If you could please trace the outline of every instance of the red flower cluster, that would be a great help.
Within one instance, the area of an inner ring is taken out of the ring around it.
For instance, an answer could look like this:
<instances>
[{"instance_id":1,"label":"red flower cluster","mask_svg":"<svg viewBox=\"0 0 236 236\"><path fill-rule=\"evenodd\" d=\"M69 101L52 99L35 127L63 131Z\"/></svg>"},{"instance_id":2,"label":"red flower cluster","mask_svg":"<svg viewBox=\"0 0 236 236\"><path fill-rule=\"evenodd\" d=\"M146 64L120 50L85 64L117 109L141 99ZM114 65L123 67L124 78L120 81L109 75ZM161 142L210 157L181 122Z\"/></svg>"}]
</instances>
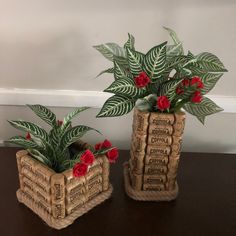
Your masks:
<instances>
[{"instance_id":1,"label":"red flower cluster","mask_svg":"<svg viewBox=\"0 0 236 236\"><path fill-rule=\"evenodd\" d=\"M191 96L191 101L194 103L200 103L202 100L202 96L200 91L195 91L192 97Z\"/></svg>"},{"instance_id":2,"label":"red flower cluster","mask_svg":"<svg viewBox=\"0 0 236 236\"><path fill-rule=\"evenodd\" d=\"M115 146L114 148L107 152L106 155L110 163L115 163L118 157L118 150ZM102 143L97 143L95 146L95 150L100 150L106 148L110 148L112 147L112 143L108 140L107 139Z\"/></svg>"},{"instance_id":3,"label":"red flower cluster","mask_svg":"<svg viewBox=\"0 0 236 236\"><path fill-rule=\"evenodd\" d=\"M93 163L95 159L94 155L91 151L87 149L81 156L80 159L80 163L75 164L73 168L73 176L75 177L79 177L83 176L87 173L88 169L88 166L93 164Z\"/></svg>"},{"instance_id":4,"label":"red flower cluster","mask_svg":"<svg viewBox=\"0 0 236 236\"><path fill-rule=\"evenodd\" d=\"M95 157L93 153L88 149L81 155L80 160L80 162L74 165L73 170L73 176L76 177L80 177L85 175L88 171L88 167L93 164L94 160L95 162ZM118 149L115 147L106 153L106 155L110 163L114 163L117 160L118 156ZM107 148L111 148L112 146L111 142L107 139L103 141L105 142L98 143L95 145L95 149L96 151Z\"/></svg>"},{"instance_id":5,"label":"red flower cluster","mask_svg":"<svg viewBox=\"0 0 236 236\"><path fill-rule=\"evenodd\" d=\"M200 103L202 100L202 96L200 90L204 88L204 85L200 77L196 76L190 79L186 79L182 80L181 85L179 85L176 89L176 94L180 95L184 94L185 89L191 86L195 86L197 90L194 93L191 98L191 101L194 103Z\"/></svg>"},{"instance_id":6,"label":"red flower cluster","mask_svg":"<svg viewBox=\"0 0 236 236\"><path fill-rule=\"evenodd\" d=\"M170 107L170 103L169 99L165 96L161 96L157 98L157 108L162 111L168 109Z\"/></svg>"},{"instance_id":7,"label":"red flower cluster","mask_svg":"<svg viewBox=\"0 0 236 236\"><path fill-rule=\"evenodd\" d=\"M141 72L138 76L134 78L136 86L136 87L141 88L146 87L151 81L150 79L145 72Z\"/></svg>"}]
</instances>

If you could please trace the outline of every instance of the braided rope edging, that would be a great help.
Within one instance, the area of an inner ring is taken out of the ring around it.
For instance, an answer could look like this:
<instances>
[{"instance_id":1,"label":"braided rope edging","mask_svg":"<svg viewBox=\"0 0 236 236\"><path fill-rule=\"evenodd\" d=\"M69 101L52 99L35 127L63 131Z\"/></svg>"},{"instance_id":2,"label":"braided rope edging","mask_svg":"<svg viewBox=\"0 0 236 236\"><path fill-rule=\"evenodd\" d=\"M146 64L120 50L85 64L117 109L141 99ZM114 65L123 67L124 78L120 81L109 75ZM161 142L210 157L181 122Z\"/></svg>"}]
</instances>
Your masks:
<instances>
[{"instance_id":1,"label":"braided rope edging","mask_svg":"<svg viewBox=\"0 0 236 236\"><path fill-rule=\"evenodd\" d=\"M133 189L131 185L129 174L129 163L127 162L125 162L123 166L124 166L124 181L126 194L131 198L135 200L142 201L171 201L177 198L178 192L178 185L176 181L175 185L175 189L171 191L138 191Z\"/></svg>"},{"instance_id":2,"label":"braided rope edging","mask_svg":"<svg viewBox=\"0 0 236 236\"><path fill-rule=\"evenodd\" d=\"M62 219L56 219L52 217L49 213L42 208L29 197L22 190L18 189L16 193L19 202L20 202L24 204L29 208L36 214L51 227L59 230L60 229L64 228L73 223L76 219L89 211L93 208L109 198L110 198L113 189L112 185L109 185L109 189L99 194L91 200L87 202L79 208L69 215Z\"/></svg>"}]
</instances>

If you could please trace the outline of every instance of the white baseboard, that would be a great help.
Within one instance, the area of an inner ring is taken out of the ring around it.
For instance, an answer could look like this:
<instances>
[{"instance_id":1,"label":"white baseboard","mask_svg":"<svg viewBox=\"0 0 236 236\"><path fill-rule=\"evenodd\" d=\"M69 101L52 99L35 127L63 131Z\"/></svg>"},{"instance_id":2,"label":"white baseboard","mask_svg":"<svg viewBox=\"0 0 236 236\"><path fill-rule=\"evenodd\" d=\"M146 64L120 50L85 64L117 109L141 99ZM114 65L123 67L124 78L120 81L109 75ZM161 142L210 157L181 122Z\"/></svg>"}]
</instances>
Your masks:
<instances>
[{"instance_id":1,"label":"white baseboard","mask_svg":"<svg viewBox=\"0 0 236 236\"><path fill-rule=\"evenodd\" d=\"M112 94L99 91L88 91L66 90L53 90L31 89L20 89L14 88L8 89L4 88L0 88L0 105L17 106L28 104L42 104L46 106L59 107L70 107L89 106L95 108L101 108L103 104ZM219 106L223 108L225 113L236 113L236 96L209 95L206 96L216 102Z\"/></svg>"}]
</instances>

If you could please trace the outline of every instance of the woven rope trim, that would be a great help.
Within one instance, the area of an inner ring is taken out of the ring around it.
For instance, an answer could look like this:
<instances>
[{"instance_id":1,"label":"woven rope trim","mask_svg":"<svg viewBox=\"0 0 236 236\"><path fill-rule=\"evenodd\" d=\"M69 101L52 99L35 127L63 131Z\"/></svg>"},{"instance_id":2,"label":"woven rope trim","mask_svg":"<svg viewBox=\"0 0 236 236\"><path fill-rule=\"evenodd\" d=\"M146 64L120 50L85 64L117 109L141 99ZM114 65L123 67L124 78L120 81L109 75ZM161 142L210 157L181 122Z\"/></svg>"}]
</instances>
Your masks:
<instances>
[{"instance_id":1,"label":"woven rope trim","mask_svg":"<svg viewBox=\"0 0 236 236\"><path fill-rule=\"evenodd\" d=\"M124 178L125 188L126 194L130 197L135 200L142 201L170 201L175 200L178 194L178 186L177 181L175 185L177 187L172 191L139 191L135 190L132 188L130 179L129 174L129 166L128 162L125 162L124 165Z\"/></svg>"},{"instance_id":2,"label":"woven rope trim","mask_svg":"<svg viewBox=\"0 0 236 236\"><path fill-rule=\"evenodd\" d=\"M56 229L60 229L64 228L73 223L76 219L89 211L96 206L100 204L111 196L113 189L112 185L110 185L108 190L99 194L91 200L87 202L82 206L69 215L62 219L57 219L53 218L53 217L30 198L22 191L19 188L16 193L19 202L23 203L35 213L44 221L51 227Z\"/></svg>"}]
</instances>

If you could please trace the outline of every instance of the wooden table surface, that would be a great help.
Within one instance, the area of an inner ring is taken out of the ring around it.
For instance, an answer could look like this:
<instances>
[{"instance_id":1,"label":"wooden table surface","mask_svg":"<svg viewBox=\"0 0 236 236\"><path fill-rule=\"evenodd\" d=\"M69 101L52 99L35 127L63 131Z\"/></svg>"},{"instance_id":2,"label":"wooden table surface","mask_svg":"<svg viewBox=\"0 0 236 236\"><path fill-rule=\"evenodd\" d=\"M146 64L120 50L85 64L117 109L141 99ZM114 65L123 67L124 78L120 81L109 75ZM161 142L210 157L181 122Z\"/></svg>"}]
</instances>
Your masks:
<instances>
[{"instance_id":1,"label":"wooden table surface","mask_svg":"<svg viewBox=\"0 0 236 236\"><path fill-rule=\"evenodd\" d=\"M135 201L126 196L124 189L122 163L129 158L128 151L121 151L118 163L112 166L111 171L111 181L114 188L113 197L75 221L74 224L60 231L49 228L40 218L23 205L17 202L15 193L19 185L18 180L15 156L16 148L0 148L0 156L1 160L0 171L1 178L0 179L1 192L0 199L0 236L47 236L58 235L73 236L77 235L82 236L92 235L111 236L140 236L138 235L147 236L175 236L179 235L184 236L218 236L236 235L236 155L196 153L182 153L178 177L180 192L177 200L170 202L141 202Z\"/></svg>"}]
</instances>

